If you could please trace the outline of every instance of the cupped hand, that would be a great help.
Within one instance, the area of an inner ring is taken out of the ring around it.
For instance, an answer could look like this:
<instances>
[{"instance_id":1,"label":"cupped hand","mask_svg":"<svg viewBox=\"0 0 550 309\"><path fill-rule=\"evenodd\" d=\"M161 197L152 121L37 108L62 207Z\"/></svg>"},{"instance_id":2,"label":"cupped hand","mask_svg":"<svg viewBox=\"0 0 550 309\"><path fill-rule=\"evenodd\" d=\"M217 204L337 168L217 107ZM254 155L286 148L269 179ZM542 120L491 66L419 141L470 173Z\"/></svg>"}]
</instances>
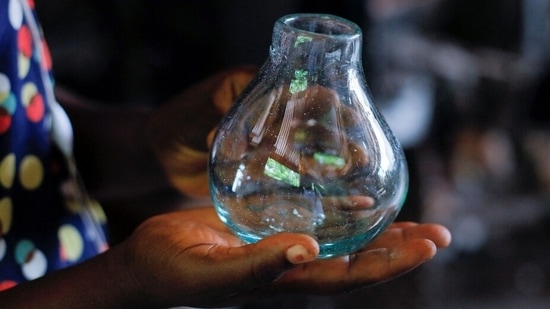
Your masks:
<instances>
[{"instance_id":1,"label":"cupped hand","mask_svg":"<svg viewBox=\"0 0 550 309\"><path fill-rule=\"evenodd\" d=\"M333 294L344 293L389 280L407 272L432 258L438 249L449 245L451 237L446 227L435 224L419 224L412 222L395 223L371 243L357 253L326 260L316 259L319 249L317 242L309 235L284 233L268 237L254 244L245 244L232 234L218 218L212 206L159 215L149 219L138 228L130 239L123 243L126 259L124 267L131 274L142 303L152 302L156 305L167 306L184 305L202 307L216 307L237 304L283 293Z\"/></svg>"},{"instance_id":2,"label":"cupped hand","mask_svg":"<svg viewBox=\"0 0 550 309\"><path fill-rule=\"evenodd\" d=\"M147 127L149 142L163 167L170 181L174 187L189 196L208 196L207 176L208 142L223 117L238 96L256 74L258 68L251 66L240 66L227 69L211 76L186 89L182 93L171 100L161 105L154 113Z\"/></svg>"}]
</instances>

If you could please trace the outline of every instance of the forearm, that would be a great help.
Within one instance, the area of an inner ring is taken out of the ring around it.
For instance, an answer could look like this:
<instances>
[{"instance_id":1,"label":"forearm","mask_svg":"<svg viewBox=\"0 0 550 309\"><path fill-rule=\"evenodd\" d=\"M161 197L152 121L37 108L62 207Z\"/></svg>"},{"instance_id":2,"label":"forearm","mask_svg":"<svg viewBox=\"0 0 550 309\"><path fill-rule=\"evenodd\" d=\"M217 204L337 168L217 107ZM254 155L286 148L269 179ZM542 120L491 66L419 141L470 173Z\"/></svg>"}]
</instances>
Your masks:
<instances>
[{"instance_id":1,"label":"forearm","mask_svg":"<svg viewBox=\"0 0 550 309\"><path fill-rule=\"evenodd\" d=\"M137 290L136 285L132 278L131 272L125 271L126 263L123 251L118 248L113 248L105 253L83 263L79 265L52 273L36 280L21 284L0 293L0 308L10 308L14 309L23 308L61 309L68 308L74 309L79 308L135 308L138 294L133 292Z\"/></svg>"}]
</instances>

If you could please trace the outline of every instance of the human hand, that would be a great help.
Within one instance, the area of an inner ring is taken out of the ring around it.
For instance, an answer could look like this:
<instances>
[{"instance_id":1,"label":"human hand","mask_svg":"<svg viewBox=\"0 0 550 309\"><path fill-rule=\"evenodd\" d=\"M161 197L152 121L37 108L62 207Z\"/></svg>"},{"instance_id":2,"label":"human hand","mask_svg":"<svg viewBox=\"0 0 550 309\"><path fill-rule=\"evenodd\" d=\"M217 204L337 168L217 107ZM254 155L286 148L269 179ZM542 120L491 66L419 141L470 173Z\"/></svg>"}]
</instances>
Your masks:
<instances>
[{"instance_id":1,"label":"human hand","mask_svg":"<svg viewBox=\"0 0 550 309\"><path fill-rule=\"evenodd\" d=\"M121 263L124 272L133 277L129 282L136 283L130 287L132 299L142 305L147 304L158 306L175 306L182 305L204 307L233 305L261 298L286 293L302 293L326 295L348 292L392 279L411 270L432 258L438 249L449 245L451 237L447 229L437 224L419 224L412 222L395 223L371 243L357 253L325 260L316 259L319 249L315 240L308 235L283 233L267 237L255 244L246 245L229 231L217 217L213 207L206 207L165 214L151 218L138 227L133 236L119 247L111 250L124 250L126 259Z\"/></svg>"},{"instance_id":2,"label":"human hand","mask_svg":"<svg viewBox=\"0 0 550 309\"><path fill-rule=\"evenodd\" d=\"M148 126L149 140L155 152L169 179L174 187L187 195L204 197L209 195L207 181L208 139L212 137L217 126L226 112L232 105L236 98L250 81L256 73L256 67L244 66L229 69L212 76L187 89L172 100L162 105L154 114Z\"/></svg>"}]
</instances>

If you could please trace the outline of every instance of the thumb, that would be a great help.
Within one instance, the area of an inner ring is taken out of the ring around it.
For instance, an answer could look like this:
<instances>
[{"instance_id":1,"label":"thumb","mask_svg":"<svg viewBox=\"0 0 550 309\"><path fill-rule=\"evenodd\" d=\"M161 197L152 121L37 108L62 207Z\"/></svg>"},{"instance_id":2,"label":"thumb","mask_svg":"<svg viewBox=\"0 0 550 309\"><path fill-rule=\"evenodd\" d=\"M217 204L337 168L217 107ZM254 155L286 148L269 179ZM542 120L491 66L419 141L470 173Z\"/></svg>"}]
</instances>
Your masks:
<instances>
[{"instance_id":1,"label":"thumb","mask_svg":"<svg viewBox=\"0 0 550 309\"><path fill-rule=\"evenodd\" d=\"M303 234L280 233L275 235L264 238L255 244L251 244L243 247L250 269L249 278L251 285L260 285L272 282L297 265L309 262L315 260L319 253L319 244L310 236Z\"/></svg>"},{"instance_id":2,"label":"thumb","mask_svg":"<svg viewBox=\"0 0 550 309\"><path fill-rule=\"evenodd\" d=\"M210 302L214 301L216 305L224 306L247 302L271 294L269 285L282 276L288 271L300 264L315 260L319 252L318 243L310 236L303 234L280 233L263 239L256 243L238 247L230 247L227 253L233 257L229 260L215 267L208 268L212 273L202 274L201 279L206 280L204 285L209 287L207 295L218 296L205 300ZM220 283L212 290L212 282ZM213 277L219 279L213 281Z\"/></svg>"}]
</instances>

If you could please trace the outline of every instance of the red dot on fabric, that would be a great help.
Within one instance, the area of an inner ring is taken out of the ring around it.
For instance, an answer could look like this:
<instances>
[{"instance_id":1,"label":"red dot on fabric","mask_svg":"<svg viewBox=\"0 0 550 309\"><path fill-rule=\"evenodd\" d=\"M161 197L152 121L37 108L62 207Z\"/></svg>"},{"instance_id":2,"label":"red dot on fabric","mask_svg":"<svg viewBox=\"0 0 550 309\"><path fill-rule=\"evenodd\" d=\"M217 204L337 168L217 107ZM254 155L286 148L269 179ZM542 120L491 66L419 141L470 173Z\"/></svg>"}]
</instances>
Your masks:
<instances>
[{"instance_id":1,"label":"red dot on fabric","mask_svg":"<svg viewBox=\"0 0 550 309\"><path fill-rule=\"evenodd\" d=\"M35 4L34 0L27 0L28 3L30 8L33 9L35 8Z\"/></svg>"},{"instance_id":2,"label":"red dot on fabric","mask_svg":"<svg viewBox=\"0 0 550 309\"><path fill-rule=\"evenodd\" d=\"M0 108L0 134L2 134L6 132L10 127L12 122L12 118L8 111L6 109L2 108Z\"/></svg>"},{"instance_id":3,"label":"red dot on fabric","mask_svg":"<svg viewBox=\"0 0 550 309\"><path fill-rule=\"evenodd\" d=\"M52 68L52 61L50 52L47 44L45 40L45 39L42 40L43 52L43 64L45 69L47 70L51 70Z\"/></svg>"},{"instance_id":4,"label":"red dot on fabric","mask_svg":"<svg viewBox=\"0 0 550 309\"><path fill-rule=\"evenodd\" d=\"M59 256L62 261L66 262L68 260L67 253L66 249L61 245L59 248Z\"/></svg>"},{"instance_id":5,"label":"red dot on fabric","mask_svg":"<svg viewBox=\"0 0 550 309\"><path fill-rule=\"evenodd\" d=\"M3 291L13 287L17 285L17 282L8 280L4 281L1 281L0 284L0 291Z\"/></svg>"},{"instance_id":6,"label":"red dot on fabric","mask_svg":"<svg viewBox=\"0 0 550 309\"><path fill-rule=\"evenodd\" d=\"M41 120L43 117L45 109L44 108L44 102L42 96L39 94L35 94L31 99L28 106L27 105L26 111L28 119L33 122L37 122Z\"/></svg>"},{"instance_id":7,"label":"red dot on fabric","mask_svg":"<svg viewBox=\"0 0 550 309\"><path fill-rule=\"evenodd\" d=\"M32 36L29 28L25 25L23 25L20 29L18 33L18 47L21 52L25 57L30 58L32 54Z\"/></svg>"}]
</instances>

